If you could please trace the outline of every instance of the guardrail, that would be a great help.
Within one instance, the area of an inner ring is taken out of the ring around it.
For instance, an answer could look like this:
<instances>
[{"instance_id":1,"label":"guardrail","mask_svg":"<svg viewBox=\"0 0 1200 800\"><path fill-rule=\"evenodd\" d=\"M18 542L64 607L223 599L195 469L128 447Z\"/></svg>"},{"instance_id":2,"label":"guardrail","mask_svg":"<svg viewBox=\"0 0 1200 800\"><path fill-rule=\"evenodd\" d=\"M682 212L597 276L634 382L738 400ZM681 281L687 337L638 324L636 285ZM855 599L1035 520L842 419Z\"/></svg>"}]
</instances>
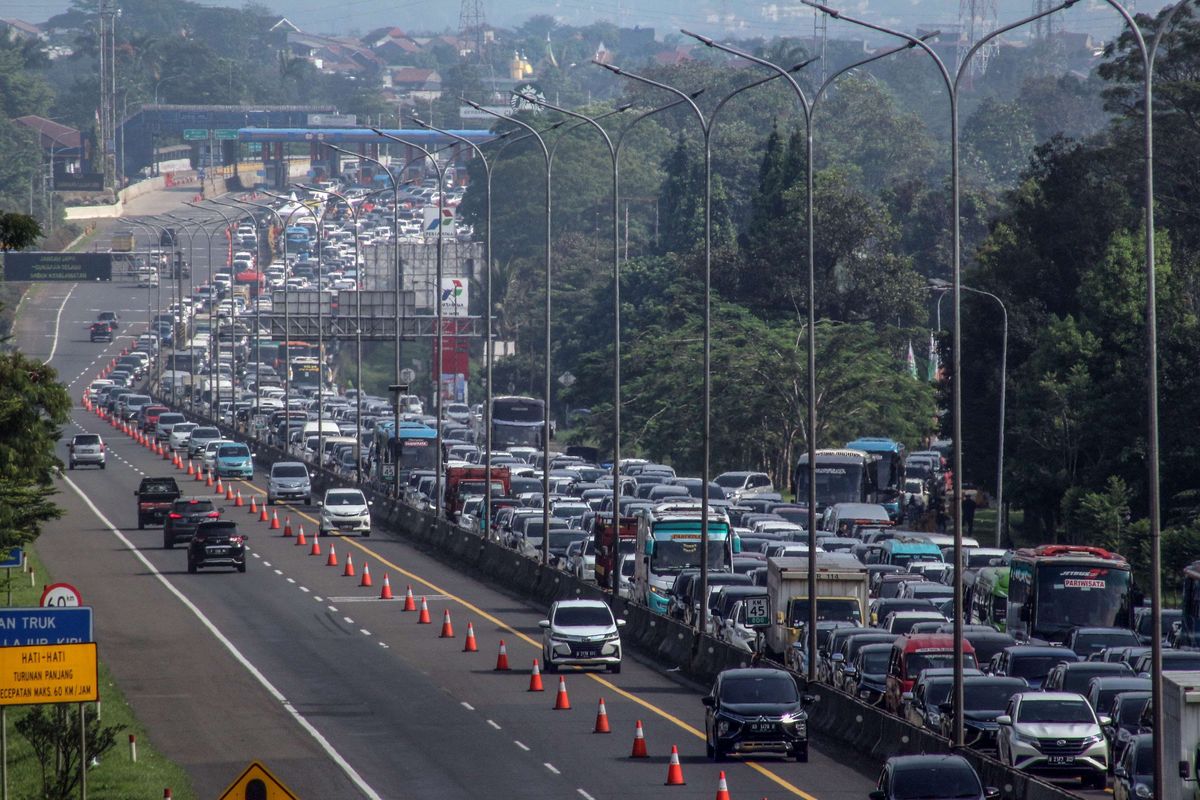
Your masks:
<instances>
[{"instance_id":1,"label":"guardrail","mask_svg":"<svg viewBox=\"0 0 1200 800\"><path fill-rule=\"evenodd\" d=\"M314 494L331 487L357 487L373 501L374 529L393 533L421 545L422 549L459 570L485 578L540 604L576 597L612 599L598 587L504 547L480 535L322 469L309 464L314 480ZM809 709L809 727L827 738L880 761L895 755L952 752L950 741L827 685L813 682L806 689L821 699ZM627 622L622 632L623 643L658 661L677 668L691 678L706 685L725 669L750 666L750 655L675 620L651 612L647 607L617 598L613 602L616 614ZM965 748L956 750L973 764L985 785L999 788L1003 800L1077 800L1077 796L1062 788L1010 768L990 756ZM278 461L294 461L296 456L262 442L246 441L257 454L256 462L266 467ZM242 432L204 418L207 423L217 425L225 435L246 440Z\"/></svg>"}]
</instances>

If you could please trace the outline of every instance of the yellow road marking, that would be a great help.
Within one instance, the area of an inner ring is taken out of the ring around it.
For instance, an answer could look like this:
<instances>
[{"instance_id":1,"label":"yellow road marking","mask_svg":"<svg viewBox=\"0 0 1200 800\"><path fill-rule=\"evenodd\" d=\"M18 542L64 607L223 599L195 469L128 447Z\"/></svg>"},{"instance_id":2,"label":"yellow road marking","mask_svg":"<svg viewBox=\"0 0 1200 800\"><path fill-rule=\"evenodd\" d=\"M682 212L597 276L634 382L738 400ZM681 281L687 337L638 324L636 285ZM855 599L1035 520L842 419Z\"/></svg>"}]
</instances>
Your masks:
<instances>
[{"instance_id":1,"label":"yellow road marking","mask_svg":"<svg viewBox=\"0 0 1200 800\"><path fill-rule=\"evenodd\" d=\"M345 544L350 544L402 575L444 596L531 645L541 651L542 644L468 601L416 574L390 561L355 539L344 539ZM599 675L589 672L583 672L587 677L620 696L646 709L695 737L706 740L706 734L667 711L617 686ZM754 762L741 762L746 766L755 770L771 780L782 788L805 800L818 800L813 796L796 786L766 767ZM296 511L297 515L319 526L319 520L293 506L282 504L287 508ZM248 488L262 495L267 493L253 484L241 480Z\"/></svg>"}]
</instances>

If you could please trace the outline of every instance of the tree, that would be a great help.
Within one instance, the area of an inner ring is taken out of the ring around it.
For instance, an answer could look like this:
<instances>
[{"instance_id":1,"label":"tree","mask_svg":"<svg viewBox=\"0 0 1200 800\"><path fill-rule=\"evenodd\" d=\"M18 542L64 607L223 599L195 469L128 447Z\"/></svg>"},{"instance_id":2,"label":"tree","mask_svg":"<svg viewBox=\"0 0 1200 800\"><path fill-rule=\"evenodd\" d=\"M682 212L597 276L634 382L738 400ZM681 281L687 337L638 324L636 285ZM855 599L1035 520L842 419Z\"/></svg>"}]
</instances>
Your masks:
<instances>
[{"instance_id":1,"label":"tree","mask_svg":"<svg viewBox=\"0 0 1200 800\"><path fill-rule=\"evenodd\" d=\"M21 250L35 244L42 235L42 230L39 222L34 218L28 215L15 212L0 213L0 251Z\"/></svg>"},{"instance_id":2,"label":"tree","mask_svg":"<svg viewBox=\"0 0 1200 800\"><path fill-rule=\"evenodd\" d=\"M982 181L1007 187L1014 184L1023 173L1034 143L1034 134L1028 114L1020 103L1004 103L988 97L963 124L962 143L966 163L975 170Z\"/></svg>"},{"instance_id":3,"label":"tree","mask_svg":"<svg viewBox=\"0 0 1200 800\"><path fill-rule=\"evenodd\" d=\"M15 729L30 743L41 769L42 797L46 800L69 800L77 793L82 759L100 758L115 746L120 727L102 725L96 714L85 718L86 755L80 751L80 715L83 704L34 705L15 724Z\"/></svg>"}]
</instances>

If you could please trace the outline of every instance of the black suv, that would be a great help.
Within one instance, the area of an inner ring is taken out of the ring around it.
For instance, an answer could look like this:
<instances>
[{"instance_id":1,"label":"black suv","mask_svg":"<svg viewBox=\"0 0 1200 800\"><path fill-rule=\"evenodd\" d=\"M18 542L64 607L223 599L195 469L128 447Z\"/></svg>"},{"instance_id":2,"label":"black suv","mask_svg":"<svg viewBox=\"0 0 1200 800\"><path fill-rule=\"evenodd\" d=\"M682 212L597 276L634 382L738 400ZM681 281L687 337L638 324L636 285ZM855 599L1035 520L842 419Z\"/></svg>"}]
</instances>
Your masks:
<instances>
[{"instance_id":1,"label":"black suv","mask_svg":"<svg viewBox=\"0 0 1200 800\"><path fill-rule=\"evenodd\" d=\"M721 761L729 754L753 754L763 752L791 755L799 762L808 761L808 739L806 706L818 701L815 696L802 694L795 680L789 672L777 669L750 668L725 670L718 675L711 692L701 700L706 707L706 752L713 761Z\"/></svg>"},{"instance_id":2,"label":"black suv","mask_svg":"<svg viewBox=\"0 0 1200 800\"><path fill-rule=\"evenodd\" d=\"M245 544L247 537L239 533L235 521L204 521L197 526L189 545L187 557L188 573L196 573L200 567L210 567L217 566L234 567L240 572L246 572L246 555Z\"/></svg>"},{"instance_id":3,"label":"black suv","mask_svg":"<svg viewBox=\"0 0 1200 800\"><path fill-rule=\"evenodd\" d=\"M221 515L210 498L182 498L174 501L164 523L163 534L163 548L172 549L177 542L191 540L197 528L201 523L216 519Z\"/></svg>"},{"instance_id":4,"label":"black suv","mask_svg":"<svg viewBox=\"0 0 1200 800\"><path fill-rule=\"evenodd\" d=\"M108 323L99 321L91 324L90 329L90 341L94 343L98 341L112 342L113 338L112 329Z\"/></svg>"}]
</instances>

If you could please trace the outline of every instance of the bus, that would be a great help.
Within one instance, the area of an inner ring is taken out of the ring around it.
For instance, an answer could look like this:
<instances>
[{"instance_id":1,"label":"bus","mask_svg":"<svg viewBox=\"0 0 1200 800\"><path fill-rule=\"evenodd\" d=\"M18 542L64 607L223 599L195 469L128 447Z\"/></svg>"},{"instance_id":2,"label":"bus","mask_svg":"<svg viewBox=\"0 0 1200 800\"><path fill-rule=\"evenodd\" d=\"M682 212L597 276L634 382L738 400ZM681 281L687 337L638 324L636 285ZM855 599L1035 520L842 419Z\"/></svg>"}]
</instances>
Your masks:
<instances>
[{"instance_id":1,"label":"bus","mask_svg":"<svg viewBox=\"0 0 1200 800\"><path fill-rule=\"evenodd\" d=\"M875 491L875 474L871 468L871 459L865 451L851 449L821 449L816 451L816 491L817 511L821 512L833 504L843 502L865 503L874 502L872 498ZM804 502L808 495L808 453L801 454L796 466L793 479L793 492L798 502Z\"/></svg>"},{"instance_id":2,"label":"bus","mask_svg":"<svg viewBox=\"0 0 1200 800\"><path fill-rule=\"evenodd\" d=\"M395 422L391 420L379 420L374 428L373 465L372 474L378 476L384 483L390 483L393 479L384 479L383 465L398 463L400 485L405 484L412 470L433 470L436 466L436 430L418 422L401 421L399 439L395 435Z\"/></svg>"},{"instance_id":3,"label":"bus","mask_svg":"<svg viewBox=\"0 0 1200 800\"><path fill-rule=\"evenodd\" d=\"M875 491L874 502L884 505L894 521L900 516L904 486L906 452L903 444L889 438L877 437L861 437L846 444L844 449L864 451L871 458L874 475Z\"/></svg>"},{"instance_id":4,"label":"bus","mask_svg":"<svg viewBox=\"0 0 1200 800\"><path fill-rule=\"evenodd\" d=\"M700 567L702 527L699 505L665 503L639 513L635 551L637 555L632 594L634 600L645 605L654 613L665 615L668 609L670 589L681 570ZM730 523L723 511L710 508L707 527L708 553L708 568L710 572L727 571L732 567L733 541Z\"/></svg>"},{"instance_id":5,"label":"bus","mask_svg":"<svg viewBox=\"0 0 1200 800\"><path fill-rule=\"evenodd\" d=\"M1045 545L1017 550L1011 559L1005 631L1020 641L1035 639L1064 644L1071 630L1078 627L1116 627L1132 629L1135 603L1131 566L1123 556L1101 548L1075 545Z\"/></svg>"},{"instance_id":6,"label":"bus","mask_svg":"<svg viewBox=\"0 0 1200 800\"><path fill-rule=\"evenodd\" d=\"M235 288L245 287L250 298L257 298L261 293L265 292L266 286L266 277L264 273L254 270L245 270L237 273L234 278L234 284Z\"/></svg>"},{"instance_id":7,"label":"bus","mask_svg":"<svg viewBox=\"0 0 1200 800\"><path fill-rule=\"evenodd\" d=\"M1183 577L1182 598L1182 615L1179 629L1175 643L1175 647L1186 648L1200 648L1200 560L1185 568Z\"/></svg>"},{"instance_id":8,"label":"bus","mask_svg":"<svg viewBox=\"0 0 1200 800\"><path fill-rule=\"evenodd\" d=\"M491 418L493 449L502 450L512 447L529 447L542 448L546 414L544 401L526 396L504 396L493 398Z\"/></svg>"},{"instance_id":9,"label":"bus","mask_svg":"<svg viewBox=\"0 0 1200 800\"><path fill-rule=\"evenodd\" d=\"M319 355L317 346L306 342L298 341L286 341L279 343L274 361L272 362L272 366L279 370L293 358L299 357L308 358L315 358Z\"/></svg>"},{"instance_id":10,"label":"bus","mask_svg":"<svg viewBox=\"0 0 1200 800\"><path fill-rule=\"evenodd\" d=\"M989 625L1000 632L1006 632L1006 621L1008 608L1010 567L987 567L979 570L975 577L971 588L968 606L969 622L973 624Z\"/></svg>"},{"instance_id":11,"label":"bus","mask_svg":"<svg viewBox=\"0 0 1200 800\"><path fill-rule=\"evenodd\" d=\"M292 387L301 390L318 390L321 386L321 365L316 357L292 357L290 364L290 382Z\"/></svg>"}]
</instances>

